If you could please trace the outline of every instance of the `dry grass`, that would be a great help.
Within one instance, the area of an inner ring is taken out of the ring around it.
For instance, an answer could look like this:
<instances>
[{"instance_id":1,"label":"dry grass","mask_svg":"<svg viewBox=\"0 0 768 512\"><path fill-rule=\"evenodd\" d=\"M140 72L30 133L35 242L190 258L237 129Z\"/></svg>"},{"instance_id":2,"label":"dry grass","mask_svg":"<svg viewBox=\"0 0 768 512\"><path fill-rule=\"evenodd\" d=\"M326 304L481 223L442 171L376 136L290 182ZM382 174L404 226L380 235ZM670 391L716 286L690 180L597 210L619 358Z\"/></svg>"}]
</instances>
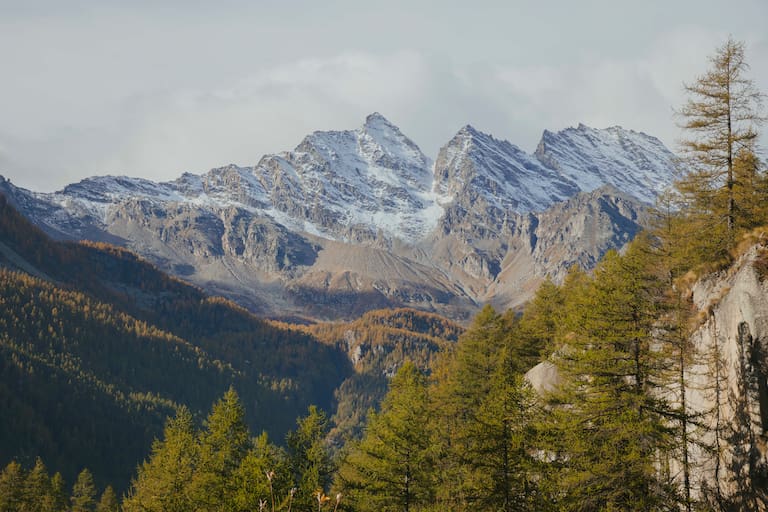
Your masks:
<instances>
[{"instance_id":1,"label":"dry grass","mask_svg":"<svg viewBox=\"0 0 768 512\"><path fill-rule=\"evenodd\" d=\"M753 266L756 272L761 283L765 281L768 276L768 249L761 247L756 258L753 263Z\"/></svg>"},{"instance_id":2,"label":"dry grass","mask_svg":"<svg viewBox=\"0 0 768 512\"><path fill-rule=\"evenodd\" d=\"M747 252L752 247L756 245L764 246L768 245L768 226L763 226L753 229L753 230L742 235L741 239L731 251L733 258L737 259Z\"/></svg>"},{"instance_id":3,"label":"dry grass","mask_svg":"<svg viewBox=\"0 0 768 512\"><path fill-rule=\"evenodd\" d=\"M758 252L757 256L752 264L758 275L760 282L764 282L768 276L768 226L762 226L744 234L741 241L733 250L734 257L740 257L753 247L758 245Z\"/></svg>"}]
</instances>

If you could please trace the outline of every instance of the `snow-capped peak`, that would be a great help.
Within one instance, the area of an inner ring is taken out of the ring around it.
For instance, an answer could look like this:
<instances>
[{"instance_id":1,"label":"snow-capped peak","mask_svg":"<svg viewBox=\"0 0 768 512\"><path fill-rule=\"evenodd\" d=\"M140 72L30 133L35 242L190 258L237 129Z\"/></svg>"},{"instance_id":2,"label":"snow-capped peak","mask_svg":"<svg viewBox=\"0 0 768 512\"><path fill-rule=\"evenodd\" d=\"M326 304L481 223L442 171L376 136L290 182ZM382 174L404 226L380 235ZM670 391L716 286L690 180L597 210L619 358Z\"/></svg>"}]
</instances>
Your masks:
<instances>
[{"instance_id":1,"label":"snow-capped peak","mask_svg":"<svg viewBox=\"0 0 768 512\"><path fill-rule=\"evenodd\" d=\"M367 232L370 238L380 231L391 237L412 241L422 238L434 227L441 212L431 196L432 182L431 163L414 142L380 114L374 113L367 117L363 126L357 130L316 132L305 138L294 151L264 157L254 170L269 195L275 208L288 214L302 212L327 230L341 236L351 230ZM290 188L291 194L286 194L285 185ZM307 205L313 205L313 209L307 212Z\"/></svg>"},{"instance_id":2,"label":"snow-capped peak","mask_svg":"<svg viewBox=\"0 0 768 512\"><path fill-rule=\"evenodd\" d=\"M545 131L534 155L529 154L513 144L465 124L440 151L434 164L399 128L376 111L356 130L316 132L306 136L294 150L263 157L255 167L224 166L200 175L185 173L174 181L162 183L121 176L105 176L86 179L54 194L38 194L51 202L105 219L110 209L129 198L150 201L162 207L162 203L185 203L214 212L235 206L268 217L291 229L337 239L373 240L382 236L414 243L427 238L451 204L468 209L477 207L494 210L494 215L541 210L582 190L587 191L609 184L644 201L651 202L656 193L671 182L674 156L656 138L616 126L599 131L582 124L557 132Z\"/></svg>"},{"instance_id":3,"label":"snow-capped peak","mask_svg":"<svg viewBox=\"0 0 768 512\"><path fill-rule=\"evenodd\" d=\"M387 130L396 132L401 133L398 127L392 123L384 116L378 112L373 112L366 117L365 122L363 128L366 130Z\"/></svg>"},{"instance_id":4,"label":"snow-capped peak","mask_svg":"<svg viewBox=\"0 0 768 512\"><path fill-rule=\"evenodd\" d=\"M595 129L580 123L577 128L568 128L558 132L544 131L535 155L541 162L576 184L582 191L590 191L605 184L611 184L645 202L653 202L657 194L670 185L673 175L675 157L657 138L617 126L601 129Z\"/></svg>"},{"instance_id":5,"label":"snow-capped peak","mask_svg":"<svg viewBox=\"0 0 768 512\"><path fill-rule=\"evenodd\" d=\"M499 140L466 124L440 152L435 165L436 188L441 194L452 196L461 202L462 196L483 197L488 204L503 210L522 212L544 209L553 203L567 198L576 191L574 187L552 170L540 164L536 159L508 141Z\"/></svg>"},{"instance_id":6,"label":"snow-capped peak","mask_svg":"<svg viewBox=\"0 0 768 512\"><path fill-rule=\"evenodd\" d=\"M464 137L468 136L471 137L482 134L470 124L466 124L457 132L456 136L460 136Z\"/></svg>"},{"instance_id":7,"label":"snow-capped peak","mask_svg":"<svg viewBox=\"0 0 768 512\"><path fill-rule=\"evenodd\" d=\"M86 178L76 183L69 185L55 195L67 196L95 202L108 203L120 198L139 197L170 197L175 196L174 192L164 184L157 183L146 179L133 177L106 175Z\"/></svg>"}]
</instances>

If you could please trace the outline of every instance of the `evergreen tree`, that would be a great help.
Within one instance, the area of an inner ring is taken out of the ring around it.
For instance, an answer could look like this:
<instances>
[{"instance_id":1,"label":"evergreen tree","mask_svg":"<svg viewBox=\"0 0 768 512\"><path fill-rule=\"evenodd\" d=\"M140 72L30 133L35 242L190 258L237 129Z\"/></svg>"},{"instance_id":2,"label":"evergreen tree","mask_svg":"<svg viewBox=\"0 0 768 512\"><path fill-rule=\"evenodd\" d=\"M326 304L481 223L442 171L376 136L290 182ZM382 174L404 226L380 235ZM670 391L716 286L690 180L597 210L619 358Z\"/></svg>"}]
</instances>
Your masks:
<instances>
[{"instance_id":1,"label":"evergreen tree","mask_svg":"<svg viewBox=\"0 0 768 512\"><path fill-rule=\"evenodd\" d=\"M66 486L63 478L61 474L58 472L51 477L50 485L51 489L50 500L51 506L46 510L53 511L57 511L66 510L68 499L66 492Z\"/></svg>"},{"instance_id":2,"label":"evergreen tree","mask_svg":"<svg viewBox=\"0 0 768 512\"><path fill-rule=\"evenodd\" d=\"M692 137L681 142L689 168L687 174L678 184L678 188L687 199L692 210L709 222L707 227L721 235L720 225L724 225L726 242L733 240L733 233L739 222L738 217L741 206L737 204L736 160L740 149L753 150L757 135L756 127L765 120L761 112L762 95L745 75L749 68L745 59L743 43L730 39L710 58L711 68L693 83L685 86L690 98L678 113L682 120L681 125ZM703 236L713 236L711 231Z\"/></svg>"},{"instance_id":3,"label":"evergreen tree","mask_svg":"<svg viewBox=\"0 0 768 512\"><path fill-rule=\"evenodd\" d=\"M361 511L407 511L422 510L433 502L434 493L431 440L427 429L430 423L426 379L414 364L406 362L393 378L379 413L370 412L364 436L360 441L355 443L343 459L337 475L337 485L355 509Z\"/></svg>"},{"instance_id":4,"label":"evergreen tree","mask_svg":"<svg viewBox=\"0 0 768 512\"><path fill-rule=\"evenodd\" d=\"M24 495L24 481L25 477L21 465L15 461L11 461L0 473L0 512L15 512L19 510L23 501Z\"/></svg>"},{"instance_id":5,"label":"evergreen tree","mask_svg":"<svg viewBox=\"0 0 768 512\"><path fill-rule=\"evenodd\" d=\"M94 512L96 504L95 498L96 490L92 475L88 469L83 469L79 474L73 488L71 496L71 508L72 512Z\"/></svg>"},{"instance_id":6,"label":"evergreen tree","mask_svg":"<svg viewBox=\"0 0 768 512\"><path fill-rule=\"evenodd\" d=\"M480 403L474 419L466 426L474 441L472 449L471 466L480 485L476 502L481 510L516 511L542 511L544 504L538 486L541 462L534 456L535 437L534 424L536 407L533 393L520 374L512 371L515 363L511 358L509 350L503 347L499 354L497 367L492 376L490 392Z\"/></svg>"},{"instance_id":7,"label":"evergreen tree","mask_svg":"<svg viewBox=\"0 0 768 512\"><path fill-rule=\"evenodd\" d=\"M292 468L297 489L294 499L294 506L296 510L309 510L316 506L317 501L314 496L317 491L326 492L331 484L334 469L325 439L328 431L328 421L325 414L315 406L310 406L306 416L297 420L297 429L288 433L286 438L290 462Z\"/></svg>"},{"instance_id":8,"label":"evergreen tree","mask_svg":"<svg viewBox=\"0 0 768 512\"><path fill-rule=\"evenodd\" d=\"M659 396L658 391L664 384L663 372L667 365L668 355L653 345L653 337L665 282L649 270L649 263L635 243L624 257L609 252L595 272L595 278L579 302L573 318L574 330L569 334L557 360L565 381L553 404L568 404L554 412L559 442L552 450L564 461L556 481L562 492L561 503L566 510L636 510L641 511L664 510L677 500L674 489L658 477L658 454L671 448L671 431L668 427L669 406Z\"/></svg>"},{"instance_id":9,"label":"evergreen tree","mask_svg":"<svg viewBox=\"0 0 768 512\"><path fill-rule=\"evenodd\" d=\"M520 337L526 341L527 345L531 347L529 356L525 366L531 367L539 362L541 355L554 352L558 335L559 321L564 311L564 297L560 287L554 284L548 277L540 286L535 295L526 305L519 327Z\"/></svg>"},{"instance_id":10,"label":"evergreen tree","mask_svg":"<svg viewBox=\"0 0 768 512\"><path fill-rule=\"evenodd\" d=\"M439 482L436 497L440 507L453 510L535 510L543 504L537 503L539 492L535 483L539 480L535 460L531 457L533 441L532 419L535 408L532 394L523 382L522 373L538 360L542 340L548 340L550 335L545 318L549 307L543 297L539 303L540 311L531 314L528 320L530 327L527 334L512 314L500 315L487 305L475 318L472 325L460 339L448 363L437 374L433 404L436 417L436 477ZM537 324L543 325L537 330L532 327Z\"/></svg>"},{"instance_id":11,"label":"evergreen tree","mask_svg":"<svg viewBox=\"0 0 768 512\"><path fill-rule=\"evenodd\" d=\"M117 496L111 486L107 486L102 494L98 503L96 507L96 512L119 512L119 505Z\"/></svg>"},{"instance_id":12,"label":"evergreen tree","mask_svg":"<svg viewBox=\"0 0 768 512\"><path fill-rule=\"evenodd\" d=\"M483 476L477 465L473 424L477 423L477 413L482 403L491 392L494 375L497 369L498 358L506 336L503 319L491 306L487 305L476 315L471 326L461 337L445 369L440 372L444 379L438 380L434 393L434 405L436 421L437 467L439 482L437 500L443 507L455 510L467 509L475 504L482 496Z\"/></svg>"},{"instance_id":13,"label":"evergreen tree","mask_svg":"<svg viewBox=\"0 0 768 512\"><path fill-rule=\"evenodd\" d=\"M750 230L755 227L768 223L768 178L762 169L760 161L754 150L748 147L742 147L736 153L733 164L734 180L733 193L736 211L736 228L743 230Z\"/></svg>"},{"instance_id":14,"label":"evergreen tree","mask_svg":"<svg viewBox=\"0 0 768 512\"><path fill-rule=\"evenodd\" d=\"M137 475L132 484L127 497L124 501L123 508L126 512L183 512L194 509L188 486L195 472L198 456L198 448L192 415L187 408L181 407L175 417L167 421L162 440L156 440L153 444L150 458L139 466Z\"/></svg>"},{"instance_id":15,"label":"evergreen tree","mask_svg":"<svg viewBox=\"0 0 768 512\"><path fill-rule=\"evenodd\" d=\"M21 510L25 512L40 512L54 510L53 505L51 483L47 470L42 460L38 457L33 468L28 473L25 480L23 496L24 503Z\"/></svg>"},{"instance_id":16,"label":"evergreen tree","mask_svg":"<svg viewBox=\"0 0 768 512\"><path fill-rule=\"evenodd\" d=\"M237 491L233 487L233 476L241 464L250 446L250 437L245 419L245 412L234 389L230 388L214 406L205 423L205 428L199 437L199 454L198 463L190 483L190 494L198 510L223 511L234 509L233 499Z\"/></svg>"},{"instance_id":17,"label":"evergreen tree","mask_svg":"<svg viewBox=\"0 0 768 512\"><path fill-rule=\"evenodd\" d=\"M672 287L677 279L688 271L695 264L703 260L705 250L701 245L701 234L694 231L695 220L690 211L685 208L684 199L680 193L674 190L668 190L657 196L656 205L651 210L649 225L650 242L648 248L650 256L656 259L659 265L666 273L666 281L668 286ZM709 258L718 253L709 252Z\"/></svg>"},{"instance_id":18,"label":"evergreen tree","mask_svg":"<svg viewBox=\"0 0 768 512\"><path fill-rule=\"evenodd\" d=\"M262 500L266 500L270 506L270 510L276 510L286 505L290 499L293 482L290 466L285 451L270 442L266 433L263 433L253 441L253 445L246 455L232 478L235 492L233 501L237 510L258 510Z\"/></svg>"}]
</instances>

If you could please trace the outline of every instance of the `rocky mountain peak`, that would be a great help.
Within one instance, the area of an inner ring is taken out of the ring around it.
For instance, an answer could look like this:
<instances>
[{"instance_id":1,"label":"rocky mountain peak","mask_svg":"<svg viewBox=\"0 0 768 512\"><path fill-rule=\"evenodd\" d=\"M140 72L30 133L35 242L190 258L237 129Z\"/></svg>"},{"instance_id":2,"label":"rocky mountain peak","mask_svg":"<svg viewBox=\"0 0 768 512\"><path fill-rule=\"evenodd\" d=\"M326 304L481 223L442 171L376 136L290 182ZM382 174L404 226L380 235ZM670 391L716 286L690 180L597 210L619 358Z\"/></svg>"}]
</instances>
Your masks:
<instances>
[{"instance_id":1,"label":"rocky mountain peak","mask_svg":"<svg viewBox=\"0 0 768 512\"><path fill-rule=\"evenodd\" d=\"M474 137L484 135L478 130L470 124L466 124L457 132L456 137Z\"/></svg>"},{"instance_id":2,"label":"rocky mountain peak","mask_svg":"<svg viewBox=\"0 0 768 512\"><path fill-rule=\"evenodd\" d=\"M560 175L576 184L582 191L588 191L610 183L623 191L647 203L652 203L658 193L671 184L673 175L675 157L657 138L617 126L601 129L591 128L581 123L575 128L567 128L558 132L544 131L534 156L544 165L557 171Z\"/></svg>"},{"instance_id":3,"label":"rocky mountain peak","mask_svg":"<svg viewBox=\"0 0 768 512\"><path fill-rule=\"evenodd\" d=\"M366 131L370 130L374 131L381 130L386 130L400 133L399 128L388 120L385 116L378 112L373 112L367 116L363 127Z\"/></svg>"},{"instance_id":4,"label":"rocky mountain peak","mask_svg":"<svg viewBox=\"0 0 768 512\"><path fill-rule=\"evenodd\" d=\"M472 201L481 196L492 206L502 210L510 210L520 213L544 209L553 203L571 196L578 188L564 180L555 172L509 141L497 139L470 126L466 125L439 151L435 166L435 188L441 194L457 198L464 197Z\"/></svg>"},{"instance_id":5,"label":"rocky mountain peak","mask_svg":"<svg viewBox=\"0 0 768 512\"><path fill-rule=\"evenodd\" d=\"M378 112L367 117L363 126L355 130L316 132L305 138L294 151L265 156L252 172L260 181L275 210L304 223L308 222L317 227L314 231L342 239L352 239L358 241L373 241L380 238L399 239L411 242L421 238L433 227L440 212L432 197L432 183L431 162L421 151L416 144Z\"/></svg>"},{"instance_id":6,"label":"rocky mountain peak","mask_svg":"<svg viewBox=\"0 0 768 512\"><path fill-rule=\"evenodd\" d=\"M636 231L636 208L610 191L601 196L575 195L607 185L647 201L661 185L671 181L671 155L657 139L617 127L598 131L583 125L558 132L545 131L536 154L529 154L513 144L466 124L440 150L434 163L394 124L375 111L356 130L318 131L306 136L294 150L264 156L254 167L224 166L200 175L187 174L162 184L135 178L109 176L86 179L55 194L35 194L0 182L28 217L58 238L107 240L130 247L171 272L264 311L300 313L305 303L317 302L321 292L329 312L338 301L367 302L359 297L376 297L381 306L408 304L466 313L468 305L490 300L501 306L524 301L537 279L548 274L555 275L571 261L592 265L607 248L622 246Z\"/></svg>"},{"instance_id":7,"label":"rocky mountain peak","mask_svg":"<svg viewBox=\"0 0 768 512\"><path fill-rule=\"evenodd\" d=\"M368 116L362 128L356 132L358 139L359 151L369 164L398 171L399 177L410 184L423 190L431 188L431 161L412 140L403 134L398 127L393 124L377 111Z\"/></svg>"}]
</instances>

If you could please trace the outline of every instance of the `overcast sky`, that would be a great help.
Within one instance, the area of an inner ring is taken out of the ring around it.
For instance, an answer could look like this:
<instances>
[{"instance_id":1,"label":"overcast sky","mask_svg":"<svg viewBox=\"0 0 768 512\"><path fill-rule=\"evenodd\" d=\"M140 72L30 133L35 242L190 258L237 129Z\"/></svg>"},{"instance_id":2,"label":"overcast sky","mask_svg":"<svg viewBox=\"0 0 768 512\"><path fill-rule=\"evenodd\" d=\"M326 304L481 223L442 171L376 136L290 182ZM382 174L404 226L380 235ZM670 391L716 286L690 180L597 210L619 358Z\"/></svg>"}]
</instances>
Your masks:
<instances>
[{"instance_id":1,"label":"overcast sky","mask_svg":"<svg viewBox=\"0 0 768 512\"><path fill-rule=\"evenodd\" d=\"M557 130L583 122L596 128L619 125L657 136L673 149L679 133L671 113L683 102L682 83L707 70L707 58L730 35L745 42L752 77L763 91L768 91L768 0L615 0L385 1L227 1L0 0L0 173L22 187L48 191L93 174L123 174L167 181L186 171L197 173L229 163L253 166L263 154L291 149L313 130L350 129L360 126L367 114L379 110L432 157L466 123L532 152L544 129Z\"/></svg>"}]
</instances>

